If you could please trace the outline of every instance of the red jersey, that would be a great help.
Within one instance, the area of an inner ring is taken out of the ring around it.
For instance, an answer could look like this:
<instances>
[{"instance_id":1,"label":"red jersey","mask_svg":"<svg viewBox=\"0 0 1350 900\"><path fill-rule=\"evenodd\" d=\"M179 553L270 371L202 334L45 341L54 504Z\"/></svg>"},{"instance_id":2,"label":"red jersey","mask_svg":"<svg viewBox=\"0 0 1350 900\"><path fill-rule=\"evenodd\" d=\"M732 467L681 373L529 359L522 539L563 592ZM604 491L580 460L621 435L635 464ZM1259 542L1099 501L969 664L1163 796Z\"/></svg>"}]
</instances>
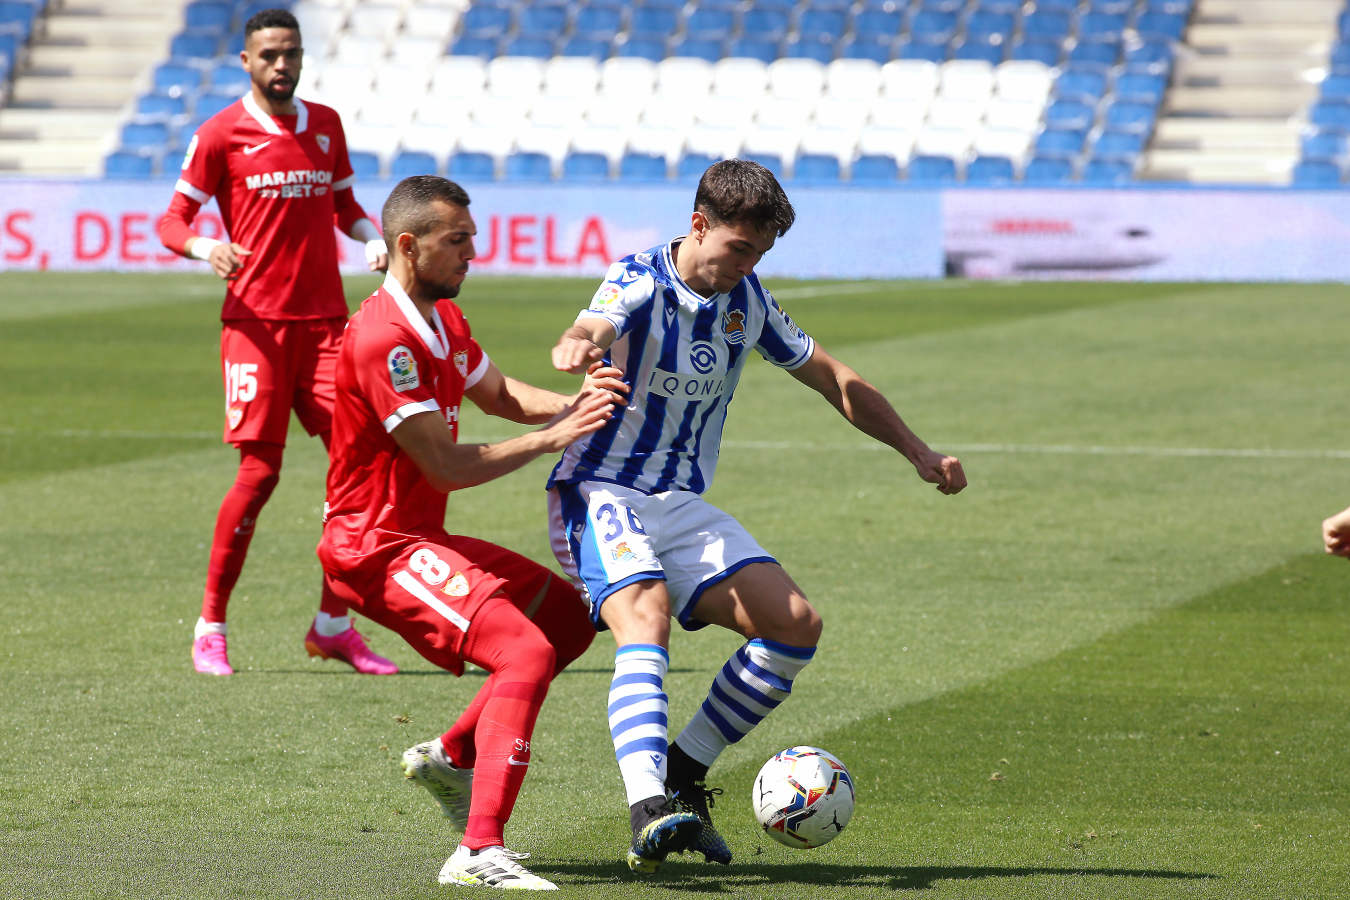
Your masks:
<instances>
[{"instance_id":1,"label":"red jersey","mask_svg":"<svg viewBox=\"0 0 1350 900\"><path fill-rule=\"evenodd\" d=\"M324 529L318 552L327 572L342 573L357 571L369 556L418 536L443 532L447 495L434 489L389 434L412 415L431 412L443 416L455 437L464 391L477 383L488 369L490 360L474 339L460 309L448 298L437 302L431 328L397 281L390 276L349 320L338 357Z\"/></svg>"},{"instance_id":2,"label":"red jersey","mask_svg":"<svg viewBox=\"0 0 1350 900\"><path fill-rule=\"evenodd\" d=\"M340 280L334 224L342 218L336 193L350 188L354 179L339 115L329 107L295 100L297 115L269 116L249 93L201 125L188 146L176 190L200 205L215 196L230 240L251 250L238 277L228 282L222 319L286 319L345 318L347 311Z\"/></svg>"}]
</instances>

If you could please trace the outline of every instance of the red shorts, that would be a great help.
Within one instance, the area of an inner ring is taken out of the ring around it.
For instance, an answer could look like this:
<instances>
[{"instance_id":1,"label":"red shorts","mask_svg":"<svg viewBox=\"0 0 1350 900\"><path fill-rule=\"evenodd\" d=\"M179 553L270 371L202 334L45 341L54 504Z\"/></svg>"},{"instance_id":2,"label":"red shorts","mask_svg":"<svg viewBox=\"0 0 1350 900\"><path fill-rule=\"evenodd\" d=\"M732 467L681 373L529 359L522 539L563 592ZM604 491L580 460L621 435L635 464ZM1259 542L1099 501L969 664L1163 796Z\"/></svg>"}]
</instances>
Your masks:
<instances>
[{"instance_id":1,"label":"red shorts","mask_svg":"<svg viewBox=\"0 0 1350 900\"><path fill-rule=\"evenodd\" d=\"M292 408L306 431L311 435L329 432L335 397L336 362L345 318L310 320L270 320L246 319L225 321L222 328L221 355L226 404L224 442L236 445L250 440L284 445Z\"/></svg>"},{"instance_id":2,"label":"red shorts","mask_svg":"<svg viewBox=\"0 0 1350 900\"><path fill-rule=\"evenodd\" d=\"M336 574L325 569L326 584L342 599L361 614L400 634L415 650L432 663L459 676L463 670L462 647L475 615L488 599L500 594L532 619L555 581L570 589L565 581L543 566L519 554L483 540L441 533L426 539L406 541L370 557L359 570ZM584 602L577 593L578 622L585 625Z\"/></svg>"}]
</instances>

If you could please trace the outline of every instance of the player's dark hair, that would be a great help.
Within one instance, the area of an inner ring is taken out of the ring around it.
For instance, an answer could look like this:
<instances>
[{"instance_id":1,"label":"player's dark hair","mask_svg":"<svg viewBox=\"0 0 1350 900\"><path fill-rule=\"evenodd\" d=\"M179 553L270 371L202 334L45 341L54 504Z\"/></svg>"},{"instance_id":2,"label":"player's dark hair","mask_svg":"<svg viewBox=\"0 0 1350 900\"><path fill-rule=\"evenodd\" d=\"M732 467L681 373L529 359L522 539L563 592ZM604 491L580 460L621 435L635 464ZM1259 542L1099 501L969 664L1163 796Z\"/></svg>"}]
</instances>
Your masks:
<instances>
[{"instance_id":1,"label":"player's dark hair","mask_svg":"<svg viewBox=\"0 0 1350 900\"><path fill-rule=\"evenodd\" d=\"M779 238L787 232L795 220L795 212L779 182L768 169L752 161L737 159L726 159L713 164L702 175L695 195L694 208L715 224L747 223L758 229L773 228Z\"/></svg>"},{"instance_id":2,"label":"player's dark hair","mask_svg":"<svg viewBox=\"0 0 1350 900\"><path fill-rule=\"evenodd\" d=\"M248 19L244 27L244 33L245 41L254 32L268 28L281 28L299 31L300 26L296 18L289 10L281 8L272 8L259 11Z\"/></svg>"},{"instance_id":3,"label":"player's dark hair","mask_svg":"<svg viewBox=\"0 0 1350 900\"><path fill-rule=\"evenodd\" d=\"M416 175L405 178L394 187L383 206L381 214L384 240L391 253L395 249L397 236L405 232L419 237L429 232L440 221L431 204L438 201L467 208L470 203L469 195L459 184L437 175Z\"/></svg>"}]
</instances>

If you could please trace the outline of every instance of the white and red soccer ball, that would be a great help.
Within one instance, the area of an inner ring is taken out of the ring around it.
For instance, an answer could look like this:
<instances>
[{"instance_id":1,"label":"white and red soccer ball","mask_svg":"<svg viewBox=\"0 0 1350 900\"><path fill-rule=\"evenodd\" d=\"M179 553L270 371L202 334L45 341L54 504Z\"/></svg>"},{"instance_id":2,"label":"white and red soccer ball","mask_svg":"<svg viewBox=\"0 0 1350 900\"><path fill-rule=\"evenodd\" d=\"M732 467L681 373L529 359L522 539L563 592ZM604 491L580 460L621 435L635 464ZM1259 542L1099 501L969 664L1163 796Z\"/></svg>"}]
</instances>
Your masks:
<instances>
[{"instance_id":1,"label":"white and red soccer ball","mask_svg":"<svg viewBox=\"0 0 1350 900\"><path fill-rule=\"evenodd\" d=\"M752 802L755 816L768 835L788 847L802 849L818 847L835 838L847 824L852 814L855 800L853 780L843 763L825 750L808 746L797 746L782 751L768 760L755 778L752 790Z\"/></svg>"}]
</instances>

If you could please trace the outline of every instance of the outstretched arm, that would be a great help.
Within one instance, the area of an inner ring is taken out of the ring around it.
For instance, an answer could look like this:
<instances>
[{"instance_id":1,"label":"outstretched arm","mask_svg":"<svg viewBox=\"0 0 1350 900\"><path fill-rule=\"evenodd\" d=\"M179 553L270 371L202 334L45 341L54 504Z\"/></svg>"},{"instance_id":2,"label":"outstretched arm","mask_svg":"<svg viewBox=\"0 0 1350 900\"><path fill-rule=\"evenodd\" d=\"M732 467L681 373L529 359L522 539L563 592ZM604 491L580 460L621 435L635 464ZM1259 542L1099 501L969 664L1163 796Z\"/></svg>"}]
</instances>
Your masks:
<instances>
[{"instance_id":1,"label":"outstretched arm","mask_svg":"<svg viewBox=\"0 0 1350 900\"><path fill-rule=\"evenodd\" d=\"M607 321L597 317L581 316L574 325L563 332L552 351L552 363L558 370L575 373L585 372L593 364L601 359L616 337L614 326Z\"/></svg>"},{"instance_id":2,"label":"outstretched arm","mask_svg":"<svg viewBox=\"0 0 1350 900\"><path fill-rule=\"evenodd\" d=\"M846 365L832 357L817 344L810 360L791 372L799 381L820 393L856 428L877 440L894 448L913 464L920 478L935 485L943 494L956 494L968 484L959 459L932 451L905 423L881 392Z\"/></svg>"},{"instance_id":3,"label":"outstretched arm","mask_svg":"<svg viewBox=\"0 0 1350 900\"><path fill-rule=\"evenodd\" d=\"M487 370L475 385L466 391L466 395L485 413L525 424L540 424L546 422L577 399L579 395L567 396L523 382L505 375L493 364L489 362ZM592 365L581 392L594 389L609 393L613 403L623 404L627 387L619 378L619 370Z\"/></svg>"}]
</instances>

